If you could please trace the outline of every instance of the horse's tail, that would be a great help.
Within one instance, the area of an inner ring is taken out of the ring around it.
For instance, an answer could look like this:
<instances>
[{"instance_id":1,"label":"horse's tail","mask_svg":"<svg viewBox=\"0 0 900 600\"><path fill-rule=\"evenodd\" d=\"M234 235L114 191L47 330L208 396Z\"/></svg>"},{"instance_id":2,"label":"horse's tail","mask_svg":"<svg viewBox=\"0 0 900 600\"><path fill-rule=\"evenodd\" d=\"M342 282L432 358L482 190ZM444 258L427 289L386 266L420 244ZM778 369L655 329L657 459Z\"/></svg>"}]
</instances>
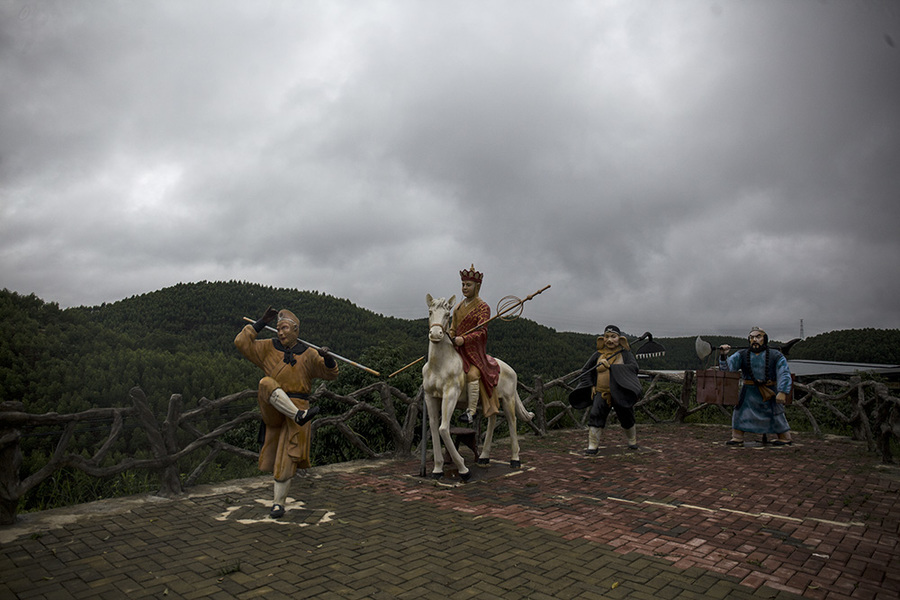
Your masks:
<instances>
[{"instance_id":1,"label":"horse's tail","mask_svg":"<svg viewBox=\"0 0 900 600\"><path fill-rule=\"evenodd\" d=\"M534 413L527 410L522 401L517 391L516 390L515 397L515 406L517 418L525 421L530 423L534 417Z\"/></svg>"}]
</instances>

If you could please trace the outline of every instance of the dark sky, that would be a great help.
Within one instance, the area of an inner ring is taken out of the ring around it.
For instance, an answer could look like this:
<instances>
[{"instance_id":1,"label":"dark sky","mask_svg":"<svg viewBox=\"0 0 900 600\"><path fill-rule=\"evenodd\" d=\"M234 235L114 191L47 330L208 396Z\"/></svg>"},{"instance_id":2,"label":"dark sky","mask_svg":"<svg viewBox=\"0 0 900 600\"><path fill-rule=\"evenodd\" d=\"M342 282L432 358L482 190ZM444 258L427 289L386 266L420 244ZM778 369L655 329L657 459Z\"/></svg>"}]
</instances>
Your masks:
<instances>
[{"instance_id":1,"label":"dark sky","mask_svg":"<svg viewBox=\"0 0 900 600\"><path fill-rule=\"evenodd\" d=\"M406 318L425 317L425 295L459 296L459 270L474 265L486 274L481 296L493 306L505 295L525 296L548 284L553 287L526 305L523 316L562 331L597 332L610 322L635 335L648 330L657 336L740 335L759 325L779 340L806 335L847 328L899 328L900 3L867 1L700 0L374 2L94 1L0 2L0 286L67 306L100 304L183 282L235 280L328 293L379 313Z\"/></svg>"}]
</instances>

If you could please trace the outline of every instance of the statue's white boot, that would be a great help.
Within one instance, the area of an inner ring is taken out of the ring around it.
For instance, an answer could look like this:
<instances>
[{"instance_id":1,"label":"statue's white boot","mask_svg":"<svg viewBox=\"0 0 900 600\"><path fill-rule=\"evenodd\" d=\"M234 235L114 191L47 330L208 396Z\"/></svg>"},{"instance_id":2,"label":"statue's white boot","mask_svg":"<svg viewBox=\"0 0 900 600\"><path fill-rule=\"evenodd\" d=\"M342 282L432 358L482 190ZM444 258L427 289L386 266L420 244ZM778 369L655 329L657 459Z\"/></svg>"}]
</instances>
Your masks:
<instances>
[{"instance_id":1,"label":"statue's white boot","mask_svg":"<svg viewBox=\"0 0 900 600\"><path fill-rule=\"evenodd\" d=\"M460 421L471 425L474 423L480 392L480 385L478 380L467 383L467 408L463 415L460 417Z\"/></svg>"},{"instance_id":2,"label":"statue's white boot","mask_svg":"<svg viewBox=\"0 0 900 600\"><path fill-rule=\"evenodd\" d=\"M630 449L635 450L639 449L636 438L636 425L629 428L624 430L628 446Z\"/></svg>"},{"instance_id":3,"label":"statue's white boot","mask_svg":"<svg viewBox=\"0 0 900 600\"><path fill-rule=\"evenodd\" d=\"M598 452L599 444L602 432L602 428L591 426L588 431L588 447L585 451L585 454L592 455L596 455Z\"/></svg>"},{"instance_id":4,"label":"statue's white boot","mask_svg":"<svg viewBox=\"0 0 900 600\"><path fill-rule=\"evenodd\" d=\"M287 497L291 482L291 480L289 479L285 481L280 481L276 480L274 484L274 497L272 509L270 513L270 517L276 519L282 517L285 512L285 506Z\"/></svg>"}]
</instances>

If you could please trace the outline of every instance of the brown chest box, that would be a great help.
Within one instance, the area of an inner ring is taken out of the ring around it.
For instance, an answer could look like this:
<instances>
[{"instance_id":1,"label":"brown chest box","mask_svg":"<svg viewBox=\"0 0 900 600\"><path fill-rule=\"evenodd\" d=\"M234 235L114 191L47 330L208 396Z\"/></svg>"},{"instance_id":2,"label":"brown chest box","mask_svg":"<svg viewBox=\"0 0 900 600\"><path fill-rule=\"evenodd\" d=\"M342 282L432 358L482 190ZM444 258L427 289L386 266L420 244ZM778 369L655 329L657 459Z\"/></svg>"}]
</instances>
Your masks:
<instances>
[{"instance_id":1,"label":"brown chest box","mask_svg":"<svg viewBox=\"0 0 900 600\"><path fill-rule=\"evenodd\" d=\"M696 370L697 402L704 404L714 404L730 406L737 406L739 397L739 388L741 377L740 373L736 372L721 371L716 369Z\"/></svg>"},{"instance_id":2,"label":"brown chest box","mask_svg":"<svg viewBox=\"0 0 900 600\"><path fill-rule=\"evenodd\" d=\"M705 404L716 404L728 406L736 406L739 399L741 374L737 372L720 371L716 369L696 370L697 396L697 402ZM787 394L784 404L788 405L792 404L793 398L793 384L790 393ZM792 373L791 378L793 383L794 377Z\"/></svg>"}]
</instances>

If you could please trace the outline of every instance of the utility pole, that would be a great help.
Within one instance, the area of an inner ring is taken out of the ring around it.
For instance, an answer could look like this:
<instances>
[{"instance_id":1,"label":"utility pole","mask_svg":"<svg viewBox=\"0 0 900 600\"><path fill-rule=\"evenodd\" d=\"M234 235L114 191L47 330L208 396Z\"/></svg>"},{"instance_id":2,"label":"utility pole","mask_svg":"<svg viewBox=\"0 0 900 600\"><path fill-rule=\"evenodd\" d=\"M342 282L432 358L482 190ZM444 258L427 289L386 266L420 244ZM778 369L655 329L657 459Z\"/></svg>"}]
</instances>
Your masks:
<instances>
[{"instance_id":1,"label":"utility pole","mask_svg":"<svg viewBox=\"0 0 900 600\"><path fill-rule=\"evenodd\" d=\"M801 340L805 339L804 334L803 320L801 317L800 322L800 338Z\"/></svg>"}]
</instances>

